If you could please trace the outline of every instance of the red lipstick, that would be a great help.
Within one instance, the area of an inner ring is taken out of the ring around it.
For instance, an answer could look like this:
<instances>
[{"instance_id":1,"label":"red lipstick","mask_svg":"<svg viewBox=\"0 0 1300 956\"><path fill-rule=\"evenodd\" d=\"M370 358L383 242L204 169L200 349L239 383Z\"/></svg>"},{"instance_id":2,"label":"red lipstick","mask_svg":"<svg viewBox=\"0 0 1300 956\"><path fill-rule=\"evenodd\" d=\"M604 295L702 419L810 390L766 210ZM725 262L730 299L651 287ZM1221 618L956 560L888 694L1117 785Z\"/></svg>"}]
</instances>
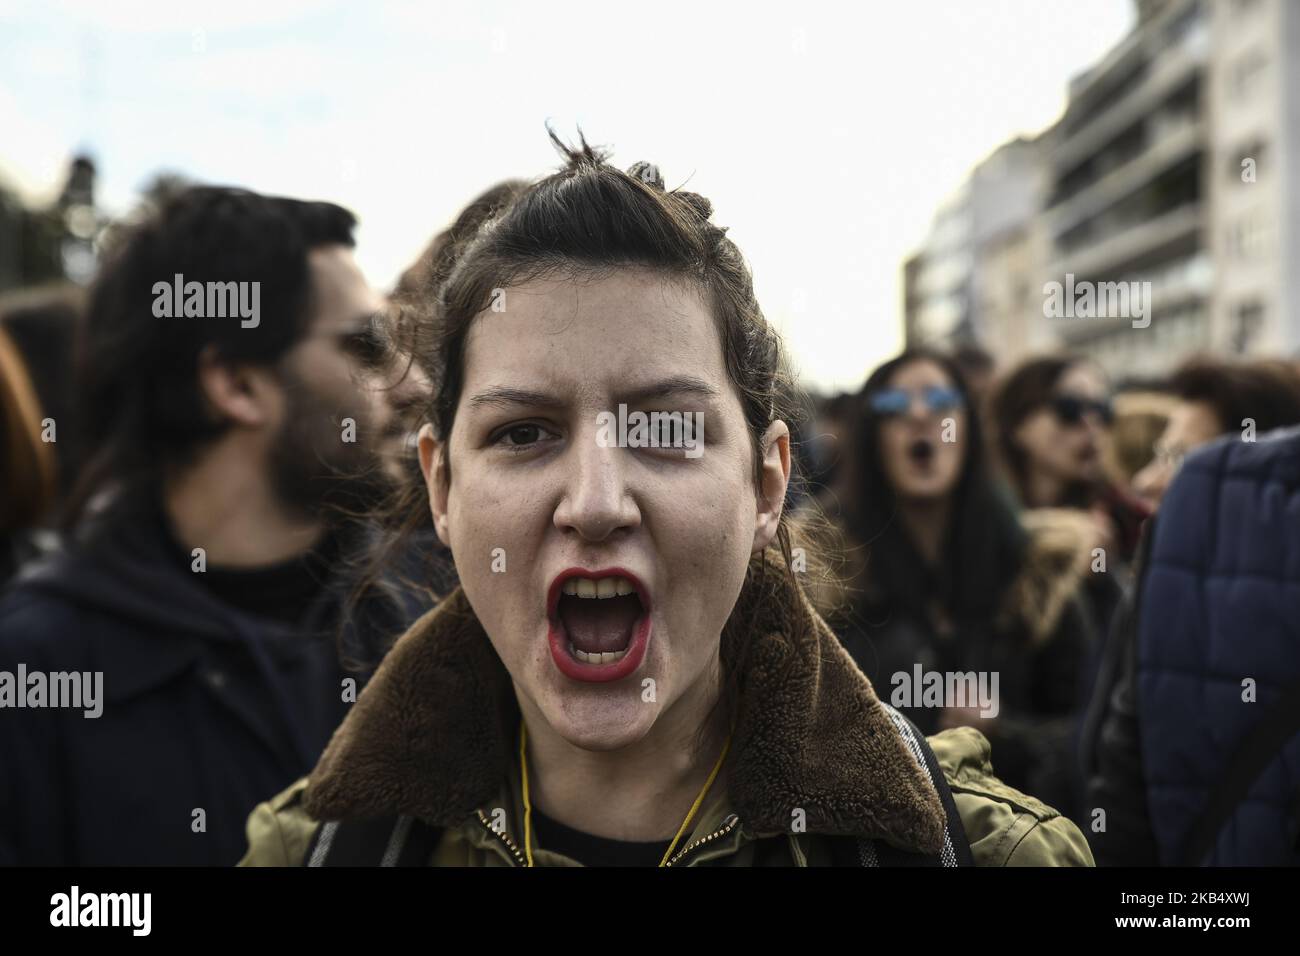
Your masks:
<instances>
[{"instance_id":1,"label":"red lipstick","mask_svg":"<svg viewBox=\"0 0 1300 956\"><path fill-rule=\"evenodd\" d=\"M587 682L608 682L622 679L637 670L645 656L652 630L651 603L648 590L637 576L624 568L618 567L593 570L572 566L558 573L549 586L547 596L548 642L555 664L564 675L572 679ZM558 607L564 583L573 578L597 579L621 576L633 585L641 603L642 613L635 623L627 650L620 660L606 664L596 664L578 660L568 651L569 640L563 624L558 615Z\"/></svg>"}]
</instances>

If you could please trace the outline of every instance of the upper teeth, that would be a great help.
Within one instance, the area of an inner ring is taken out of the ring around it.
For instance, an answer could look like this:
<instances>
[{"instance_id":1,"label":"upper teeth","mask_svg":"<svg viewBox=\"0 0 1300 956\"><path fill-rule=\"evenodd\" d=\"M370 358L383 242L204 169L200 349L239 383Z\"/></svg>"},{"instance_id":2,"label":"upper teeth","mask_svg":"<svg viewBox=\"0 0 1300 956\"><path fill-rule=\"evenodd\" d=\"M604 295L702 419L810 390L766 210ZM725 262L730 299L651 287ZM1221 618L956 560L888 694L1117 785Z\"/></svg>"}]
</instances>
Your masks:
<instances>
[{"instance_id":1,"label":"upper teeth","mask_svg":"<svg viewBox=\"0 0 1300 956\"><path fill-rule=\"evenodd\" d=\"M632 594L637 591L630 581L621 577L607 577L597 580L576 577L565 580L562 589L564 594L576 596L580 598L593 598L602 599Z\"/></svg>"}]
</instances>

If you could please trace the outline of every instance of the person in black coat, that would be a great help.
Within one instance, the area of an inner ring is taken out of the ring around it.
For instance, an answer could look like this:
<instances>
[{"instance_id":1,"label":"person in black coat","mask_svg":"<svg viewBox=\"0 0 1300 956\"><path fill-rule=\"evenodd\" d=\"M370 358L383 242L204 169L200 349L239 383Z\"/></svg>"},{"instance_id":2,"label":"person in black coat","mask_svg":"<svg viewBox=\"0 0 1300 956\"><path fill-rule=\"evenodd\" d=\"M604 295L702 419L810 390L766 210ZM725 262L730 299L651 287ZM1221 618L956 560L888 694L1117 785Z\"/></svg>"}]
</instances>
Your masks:
<instances>
[{"instance_id":1,"label":"person in black coat","mask_svg":"<svg viewBox=\"0 0 1300 956\"><path fill-rule=\"evenodd\" d=\"M82 333L78 411L85 461L70 503L68 550L18 581L0 609L0 865L235 864L243 851L243 822L256 802L310 770L366 675L345 669L345 659L373 660L429 602L379 587L353 606L354 563L366 542L336 515L362 512L384 489L383 449L401 439L403 388L389 380L393 362L380 333L383 301L365 282L351 254L353 217L339 206L265 197L234 188L189 189L125 233L111 251L91 295Z\"/></svg>"}]
</instances>

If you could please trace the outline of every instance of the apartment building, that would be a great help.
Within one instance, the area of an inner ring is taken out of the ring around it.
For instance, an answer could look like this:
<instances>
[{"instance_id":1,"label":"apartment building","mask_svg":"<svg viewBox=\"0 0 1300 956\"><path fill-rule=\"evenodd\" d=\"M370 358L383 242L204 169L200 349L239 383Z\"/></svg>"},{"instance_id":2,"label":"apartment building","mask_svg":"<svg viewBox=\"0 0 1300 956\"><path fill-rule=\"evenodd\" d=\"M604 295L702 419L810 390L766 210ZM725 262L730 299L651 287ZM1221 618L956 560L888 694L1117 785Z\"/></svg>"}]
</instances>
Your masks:
<instances>
[{"instance_id":1,"label":"apartment building","mask_svg":"<svg viewBox=\"0 0 1300 956\"><path fill-rule=\"evenodd\" d=\"M950 342L969 332L1003 361L1059 346L1094 356L1119 379L1159 375L1189 353L1300 355L1300 3L1289 0L1151 0L1137 3L1138 21L1128 36L1070 84L1066 112L1025 151L1024 140L1013 141L1021 160L1002 189L1040 199L1034 211L1006 209L999 229L980 233L974 226L946 235L939 227L954 214L947 206L904 280L916 279L905 295L919 317L930 299L928 263L966 262L967 273L951 301L959 303L960 324L908 324L908 342ZM1149 293L1150 324L1136 328L1131 316L1049 317L1043 313L1046 283L1140 282ZM958 208L972 209L989 179L985 161L962 186Z\"/></svg>"}]
</instances>

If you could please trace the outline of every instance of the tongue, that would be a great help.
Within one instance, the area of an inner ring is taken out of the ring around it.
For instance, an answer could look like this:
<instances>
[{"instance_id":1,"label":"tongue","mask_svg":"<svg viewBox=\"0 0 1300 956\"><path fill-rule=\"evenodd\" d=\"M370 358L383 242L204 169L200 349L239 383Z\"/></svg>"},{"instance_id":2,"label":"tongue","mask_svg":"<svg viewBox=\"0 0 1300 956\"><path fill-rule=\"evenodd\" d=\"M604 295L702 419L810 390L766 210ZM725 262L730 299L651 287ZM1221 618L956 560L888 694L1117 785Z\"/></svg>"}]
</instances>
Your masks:
<instances>
[{"instance_id":1,"label":"tongue","mask_svg":"<svg viewBox=\"0 0 1300 956\"><path fill-rule=\"evenodd\" d=\"M585 653L614 652L626 649L630 642L635 624L641 613L640 600L634 595L603 599L585 599L567 595L561 598L558 609L558 615L565 628L568 638L577 649Z\"/></svg>"}]
</instances>

